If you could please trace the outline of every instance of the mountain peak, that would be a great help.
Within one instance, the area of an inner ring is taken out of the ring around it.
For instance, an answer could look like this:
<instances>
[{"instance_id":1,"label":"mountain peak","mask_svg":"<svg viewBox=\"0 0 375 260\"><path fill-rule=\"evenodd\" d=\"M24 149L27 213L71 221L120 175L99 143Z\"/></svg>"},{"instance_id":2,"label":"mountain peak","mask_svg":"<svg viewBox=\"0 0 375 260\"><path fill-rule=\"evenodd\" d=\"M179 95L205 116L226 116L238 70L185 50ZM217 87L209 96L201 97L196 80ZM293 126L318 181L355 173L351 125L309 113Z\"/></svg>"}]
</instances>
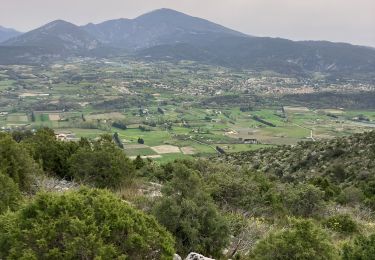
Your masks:
<instances>
[{"instance_id":1,"label":"mountain peak","mask_svg":"<svg viewBox=\"0 0 375 260\"><path fill-rule=\"evenodd\" d=\"M165 20L182 18L189 19L199 19L183 13L172 9L164 8L160 8L162 9L157 9L139 16L133 20L148 20L152 19Z\"/></svg>"},{"instance_id":2,"label":"mountain peak","mask_svg":"<svg viewBox=\"0 0 375 260\"><path fill-rule=\"evenodd\" d=\"M81 28L78 26L66 21L62 20L55 20L38 28L4 42L4 45L13 46L25 46L40 47L49 49L56 51L77 52L83 50L90 50L96 48L99 44L97 40Z\"/></svg>"},{"instance_id":3,"label":"mountain peak","mask_svg":"<svg viewBox=\"0 0 375 260\"><path fill-rule=\"evenodd\" d=\"M159 8L161 9L156 9L152 11L146 13L138 17L153 15L161 15L159 14L163 15L167 14L180 15L187 15L183 13L172 9L166 8Z\"/></svg>"},{"instance_id":4,"label":"mountain peak","mask_svg":"<svg viewBox=\"0 0 375 260\"><path fill-rule=\"evenodd\" d=\"M69 22L59 19L57 20L55 20L37 29L45 29L62 28L72 28L77 27L77 26Z\"/></svg>"},{"instance_id":5,"label":"mountain peak","mask_svg":"<svg viewBox=\"0 0 375 260\"><path fill-rule=\"evenodd\" d=\"M15 37L21 34L22 33L17 31L17 30L10 28L4 27L0 25L0 42L3 42L13 37Z\"/></svg>"}]
</instances>

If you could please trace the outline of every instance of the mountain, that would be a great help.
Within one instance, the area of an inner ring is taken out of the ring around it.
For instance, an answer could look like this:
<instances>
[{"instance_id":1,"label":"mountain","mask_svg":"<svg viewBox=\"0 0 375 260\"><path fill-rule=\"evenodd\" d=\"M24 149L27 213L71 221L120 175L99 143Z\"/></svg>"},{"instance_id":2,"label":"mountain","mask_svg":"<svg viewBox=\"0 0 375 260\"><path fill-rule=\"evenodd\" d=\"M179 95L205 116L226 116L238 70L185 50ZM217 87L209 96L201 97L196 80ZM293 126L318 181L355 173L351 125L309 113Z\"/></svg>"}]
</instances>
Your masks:
<instances>
[{"instance_id":1,"label":"mountain","mask_svg":"<svg viewBox=\"0 0 375 260\"><path fill-rule=\"evenodd\" d=\"M204 41L207 42L221 37L230 36L246 36L241 33L203 19L194 17L169 9L160 9L140 16L134 19L120 19L107 21L99 24L91 24L81 27L86 31L104 43L121 48L134 49L132 50L156 46L156 45L180 43L196 43Z\"/></svg>"},{"instance_id":2,"label":"mountain","mask_svg":"<svg viewBox=\"0 0 375 260\"><path fill-rule=\"evenodd\" d=\"M21 32L19 32L13 29L9 28L7 28L0 26L0 43L5 41L13 37L17 36L21 34Z\"/></svg>"},{"instance_id":3,"label":"mountain","mask_svg":"<svg viewBox=\"0 0 375 260\"><path fill-rule=\"evenodd\" d=\"M56 20L36 29L4 42L1 45L11 47L28 47L43 48L47 53L70 54L74 54L89 51L99 47L100 45L99 41L76 25L70 23L62 20Z\"/></svg>"},{"instance_id":4,"label":"mountain","mask_svg":"<svg viewBox=\"0 0 375 260\"><path fill-rule=\"evenodd\" d=\"M371 48L341 43L321 42L298 42L279 38L227 36L198 44L186 43L169 44L159 45L137 51L137 56L141 58L155 60L172 60L177 61L182 59L241 69L270 70L287 74L299 74L313 72L331 73L343 75L349 73L371 73L375 71L375 51Z\"/></svg>"},{"instance_id":5,"label":"mountain","mask_svg":"<svg viewBox=\"0 0 375 260\"><path fill-rule=\"evenodd\" d=\"M293 41L279 38L259 37L249 36L203 19L191 16L169 9L160 9L132 19L120 19L107 21L99 24L90 24L80 27L64 21L58 20L34 30L8 40L0 45L0 64L20 63L33 61L37 63L41 60L45 60L75 56L87 56L102 57L126 55L145 60L166 60L175 61L186 60L238 69L248 69L260 71L273 71L285 74L303 76L313 73L319 72L334 78L343 77L372 79L375 75L375 52L374 48L322 41Z\"/></svg>"}]
</instances>

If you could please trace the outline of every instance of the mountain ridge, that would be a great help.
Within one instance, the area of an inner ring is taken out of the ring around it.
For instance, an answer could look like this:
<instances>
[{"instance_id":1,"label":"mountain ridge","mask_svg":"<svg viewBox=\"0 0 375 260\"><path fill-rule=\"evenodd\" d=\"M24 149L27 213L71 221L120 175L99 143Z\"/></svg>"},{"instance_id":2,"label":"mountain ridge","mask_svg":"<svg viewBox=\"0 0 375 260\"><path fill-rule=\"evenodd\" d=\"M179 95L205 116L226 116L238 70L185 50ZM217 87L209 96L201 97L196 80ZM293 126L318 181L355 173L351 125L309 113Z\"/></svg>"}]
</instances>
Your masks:
<instances>
[{"instance_id":1,"label":"mountain ridge","mask_svg":"<svg viewBox=\"0 0 375 260\"><path fill-rule=\"evenodd\" d=\"M23 34L22 33L16 30L11 28L7 28L0 25L0 43L17 36L21 34Z\"/></svg>"},{"instance_id":2,"label":"mountain ridge","mask_svg":"<svg viewBox=\"0 0 375 260\"><path fill-rule=\"evenodd\" d=\"M70 56L79 56L100 57L124 55L143 60L166 60L171 61L190 60L202 63L239 69L248 69L260 71L269 70L284 74L303 75L317 72L330 75L345 76L367 75L367 78L375 74L375 49L370 47L357 46L346 43L335 43L327 41L294 41L280 38L258 37L247 35L206 20L188 15L171 9L158 9L132 19L123 18L105 21L98 24L89 23L83 26L78 26L62 20L57 20L26 33L8 40L0 44L0 58L7 57L7 64L12 63L12 57L9 53L9 47L16 55L15 62L21 63L24 58L28 63L30 59L37 61L34 56L43 55L43 50L48 57L59 58ZM31 47L35 47L39 51L33 51ZM1 58L0 63L5 63Z\"/></svg>"},{"instance_id":3,"label":"mountain ridge","mask_svg":"<svg viewBox=\"0 0 375 260\"><path fill-rule=\"evenodd\" d=\"M55 20L40 27L23 34L17 37L8 40L2 43L2 45L15 47L26 46L42 47L48 50L53 51L71 52L83 50L90 50L95 48L99 46L99 42L93 37L87 33L79 27L71 23L67 22L63 20Z\"/></svg>"},{"instance_id":4,"label":"mountain ridge","mask_svg":"<svg viewBox=\"0 0 375 260\"><path fill-rule=\"evenodd\" d=\"M225 35L246 35L241 33L203 19L187 15L183 13L173 10L164 8L152 11L132 19L126 19L122 18L118 19L105 21L98 24L89 24L81 27L86 31L103 42L115 47L124 48L135 50L173 42L188 42L191 35L198 34L202 35L207 33L206 37L212 37L216 34Z\"/></svg>"}]
</instances>

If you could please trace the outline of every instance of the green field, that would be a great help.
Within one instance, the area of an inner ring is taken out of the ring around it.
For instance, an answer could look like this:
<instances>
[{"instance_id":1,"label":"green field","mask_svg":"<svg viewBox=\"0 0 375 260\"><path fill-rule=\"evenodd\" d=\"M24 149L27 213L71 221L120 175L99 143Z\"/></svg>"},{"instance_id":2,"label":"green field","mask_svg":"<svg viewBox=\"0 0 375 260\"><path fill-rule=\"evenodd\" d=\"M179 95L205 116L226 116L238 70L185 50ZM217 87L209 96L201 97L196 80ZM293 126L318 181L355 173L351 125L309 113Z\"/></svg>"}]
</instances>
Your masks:
<instances>
[{"instance_id":1,"label":"green field","mask_svg":"<svg viewBox=\"0 0 375 260\"><path fill-rule=\"evenodd\" d=\"M165 160L177 157L204 156L216 153L216 145L228 153L251 150L274 145L295 144L301 141L326 139L374 129L375 113L372 109L337 108L337 104L317 106L316 102L297 104L285 101L282 96L266 94L243 83L250 77L266 84L276 81L281 83L274 88L292 88L282 77L268 72L264 75L250 72L237 71L189 62L173 63L164 62L160 63L115 60L110 64L89 61L63 62L42 68L23 66L6 68L14 74L23 76L15 80L6 73L0 72L1 112L5 113L0 118L0 125L3 129L51 127L57 132L69 132L77 137L96 138L103 134L113 134L117 132L125 145L137 144L138 139L142 139L147 148L126 150L129 156L144 155L157 155L150 147L162 145L171 145L187 149L186 154L163 154L159 160ZM55 79L51 85L37 75L43 75ZM258 141L256 145L245 144L248 139ZM235 89L243 85L248 89ZM119 127L118 123L127 127ZM18 86L29 86L24 88Z\"/></svg>"}]
</instances>

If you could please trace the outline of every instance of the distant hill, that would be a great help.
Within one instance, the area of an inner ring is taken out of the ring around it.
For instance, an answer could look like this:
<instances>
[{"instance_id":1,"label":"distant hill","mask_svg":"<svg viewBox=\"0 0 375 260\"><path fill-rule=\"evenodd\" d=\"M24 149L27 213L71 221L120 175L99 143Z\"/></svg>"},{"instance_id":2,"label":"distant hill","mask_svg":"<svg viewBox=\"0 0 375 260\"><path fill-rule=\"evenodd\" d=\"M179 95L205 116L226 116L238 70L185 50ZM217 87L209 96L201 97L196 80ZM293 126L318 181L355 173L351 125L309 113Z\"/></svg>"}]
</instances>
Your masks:
<instances>
[{"instance_id":1,"label":"distant hill","mask_svg":"<svg viewBox=\"0 0 375 260\"><path fill-rule=\"evenodd\" d=\"M62 20L56 20L36 29L9 40L2 43L3 46L14 47L28 47L43 48L46 53L55 53L62 54L79 53L92 50L101 46L100 45L99 41L76 25L70 23Z\"/></svg>"},{"instance_id":2,"label":"distant hill","mask_svg":"<svg viewBox=\"0 0 375 260\"><path fill-rule=\"evenodd\" d=\"M143 58L154 60L178 60L183 59L236 68L260 70L270 70L287 74L300 74L306 72L341 73L353 73L357 72L370 73L375 71L375 51L371 48L341 43L321 42L299 42L276 38L254 37L245 37L232 36L228 37L224 37L210 41L202 41L198 44L168 44L155 46L138 51L137 56Z\"/></svg>"},{"instance_id":3,"label":"distant hill","mask_svg":"<svg viewBox=\"0 0 375 260\"><path fill-rule=\"evenodd\" d=\"M19 32L13 29L9 28L7 28L0 26L0 43L5 41L13 37L17 36L21 34L21 32Z\"/></svg>"},{"instance_id":4,"label":"distant hill","mask_svg":"<svg viewBox=\"0 0 375 260\"><path fill-rule=\"evenodd\" d=\"M139 49L164 44L184 43L200 41L210 41L220 37L229 36L246 36L241 33L203 19L194 17L169 9L160 9L140 16L134 19L124 19L112 20L97 24L89 24L81 28L94 36L102 42L117 47L131 49Z\"/></svg>"},{"instance_id":5,"label":"distant hill","mask_svg":"<svg viewBox=\"0 0 375 260\"><path fill-rule=\"evenodd\" d=\"M285 74L304 76L310 73L320 72L333 77L348 77L363 76L368 79L373 77L375 73L375 52L374 48L322 41L293 41L279 38L257 37L246 35L200 18L194 17L169 9L160 9L132 19L120 19L107 21L99 24L90 24L80 27L64 21L58 20L36 29L3 42L0 47L0 60L1 64L36 62L43 56L43 60L62 58L76 55L83 56L106 57L114 55L130 55L135 58L149 60L168 60L172 61L191 60L203 63L239 69L249 69L261 71L273 71ZM8 51L10 47L15 55L14 61ZM27 47L27 50L20 47Z\"/></svg>"}]
</instances>

